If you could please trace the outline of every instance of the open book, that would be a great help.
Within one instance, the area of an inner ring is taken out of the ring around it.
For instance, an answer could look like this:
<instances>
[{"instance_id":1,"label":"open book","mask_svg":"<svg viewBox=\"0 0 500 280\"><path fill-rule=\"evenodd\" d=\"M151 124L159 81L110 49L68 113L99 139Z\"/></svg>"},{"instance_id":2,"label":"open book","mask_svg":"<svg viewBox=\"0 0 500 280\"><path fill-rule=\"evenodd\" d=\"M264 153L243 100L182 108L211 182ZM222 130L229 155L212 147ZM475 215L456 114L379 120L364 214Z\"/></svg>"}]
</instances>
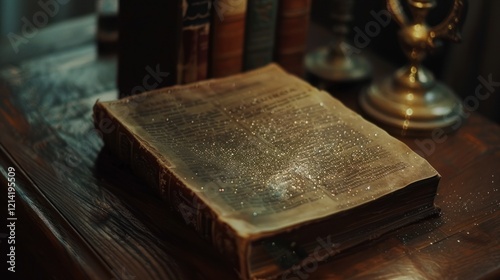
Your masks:
<instances>
[{"instance_id":1,"label":"open book","mask_svg":"<svg viewBox=\"0 0 500 280\"><path fill-rule=\"evenodd\" d=\"M254 71L225 78L166 88L110 102L97 102L94 108L95 125L102 133L105 144L165 199L180 214L187 224L193 227L233 264L242 278L247 279L275 277L284 273L292 274L305 265L316 264L339 252L401 226L437 212L433 202L440 176L426 161L399 141L347 108L336 99L272 64Z\"/></svg>"}]
</instances>

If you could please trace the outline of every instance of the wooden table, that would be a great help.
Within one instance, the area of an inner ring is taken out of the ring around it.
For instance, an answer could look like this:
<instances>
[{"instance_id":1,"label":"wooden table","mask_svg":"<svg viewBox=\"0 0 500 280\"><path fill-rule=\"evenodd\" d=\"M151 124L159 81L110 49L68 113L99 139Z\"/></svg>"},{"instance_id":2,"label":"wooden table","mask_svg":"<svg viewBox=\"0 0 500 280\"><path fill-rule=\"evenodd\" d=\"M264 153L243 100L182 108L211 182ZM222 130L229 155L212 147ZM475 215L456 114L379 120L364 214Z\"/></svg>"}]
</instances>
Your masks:
<instances>
[{"instance_id":1,"label":"wooden table","mask_svg":"<svg viewBox=\"0 0 500 280\"><path fill-rule=\"evenodd\" d=\"M15 274L7 271L6 261L2 260L1 272L22 279L237 279L233 269L221 261L219 256L193 232L184 226L182 219L172 214L167 206L106 149L93 130L91 108L97 98L114 98L115 94L116 59L96 57L93 43L81 43L71 46L54 43L54 29L40 33L30 49L38 47L47 54L9 57L0 74L0 155L2 223L8 224L7 218L15 217ZM336 257L327 262L296 275L290 275L285 279L388 279L471 279L500 277L500 127L473 112L463 127L440 144L424 139L402 138L411 148L421 151L442 176L436 203L442 210L442 215L403 228ZM14 215L6 217L8 167L14 167L16 184ZM334 89L332 93L354 109L359 110L356 99L359 88ZM6 241L11 233L4 226L0 232L2 258L11 250ZM95 21L87 17L69 33L78 34L79 29L95 25ZM380 62L377 73L385 73L392 68ZM4 45L0 52L5 55L13 52ZM423 150L417 143L426 143L427 150Z\"/></svg>"}]
</instances>

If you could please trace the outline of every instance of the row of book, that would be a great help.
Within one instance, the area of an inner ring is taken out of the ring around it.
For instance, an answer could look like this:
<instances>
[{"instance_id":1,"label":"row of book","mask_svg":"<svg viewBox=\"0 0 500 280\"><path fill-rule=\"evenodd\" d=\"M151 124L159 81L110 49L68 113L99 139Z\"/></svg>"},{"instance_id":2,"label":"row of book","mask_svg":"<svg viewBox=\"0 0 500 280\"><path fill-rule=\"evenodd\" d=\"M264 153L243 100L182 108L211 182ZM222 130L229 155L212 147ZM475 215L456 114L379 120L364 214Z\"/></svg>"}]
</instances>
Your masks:
<instances>
[{"instance_id":1,"label":"row of book","mask_svg":"<svg viewBox=\"0 0 500 280\"><path fill-rule=\"evenodd\" d=\"M207 72L213 77L222 77L263 66L275 60L291 72L300 75L302 71L302 58L305 48L310 5L310 0L235 0L215 1L211 10L211 0L185 0L183 4L187 7L183 20L183 45L181 49L181 66L182 71L178 77L178 83L187 83L207 78ZM210 48L205 40L211 23L212 23ZM211 60L207 68L205 57L210 52ZM205 10L199 10L201 6Z\"/></svg>"},{"instance_id":2,"label":"row of book","mask_svg":"<svg viewBox=\"0 0 500 280\"><path fill-rule=\"evenodd\" d=\"M184 84L211 78L222 77L257 68L274 61L290 72L299 76L303 76L303 57L305 52L311 0L187 0L165 1L152 0L138 1L120 1L120 49L118 83L122 97L151 89L152 84L155 88L177 84ZM156 80L144 82L147 72L154 72Z\"/></svg>"}]
</instances>

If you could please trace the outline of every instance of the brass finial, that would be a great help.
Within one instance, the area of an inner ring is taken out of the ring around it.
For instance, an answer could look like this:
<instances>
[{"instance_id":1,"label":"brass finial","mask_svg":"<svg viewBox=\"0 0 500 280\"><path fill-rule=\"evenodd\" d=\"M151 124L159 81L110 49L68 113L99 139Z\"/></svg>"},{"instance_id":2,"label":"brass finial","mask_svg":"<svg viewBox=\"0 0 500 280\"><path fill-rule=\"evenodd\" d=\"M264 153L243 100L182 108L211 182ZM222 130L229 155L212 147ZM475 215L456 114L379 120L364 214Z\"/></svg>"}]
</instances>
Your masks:
<instances>
[{"instance_id":1,"label":"brass finial","mask_svg":"<svg viewBox=\"0 0 500 280\"><path fill-rule=\"evenodd\" d=\"M417 134L428 133L434 129L439 128L449 131L459 120L464 111L461 103L450 88L435 79L432 73L421 64L427 53L438 46L437 42L443 39L460 42L459 23L465 0L455 0L451 12L443 22L433 27L426 24L426 18L429 11L436 6L436 0L407 0L412 17L411 21L406 17L399 0L387 0L387 6L394 19L401 27L399 34L401 46L408 59L409 63L384 80L375 82L361 96L361 104L366 113L380 122L387 125L396 130L401 130L401 134Z\"/></svg>"}]
</instances>

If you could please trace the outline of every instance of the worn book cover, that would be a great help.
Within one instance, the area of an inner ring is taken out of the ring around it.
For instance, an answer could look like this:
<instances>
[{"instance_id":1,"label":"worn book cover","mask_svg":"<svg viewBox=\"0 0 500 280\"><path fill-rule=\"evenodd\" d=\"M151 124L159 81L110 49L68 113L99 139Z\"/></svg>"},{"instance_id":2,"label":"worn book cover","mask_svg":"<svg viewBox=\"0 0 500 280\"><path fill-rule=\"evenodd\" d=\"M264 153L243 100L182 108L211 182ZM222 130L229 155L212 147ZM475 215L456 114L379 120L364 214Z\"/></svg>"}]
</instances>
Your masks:
<instances>
[{"instance_id":1,"label":"worn book cover","mask_svg":"<svg viewBox=\"0 0 500 280\"><path fill-rule=\"evenodd\" d=\"M402 143L346 107L326 92L319 90L273 64L244 74L181 86L170 87L115 101L95 103L94 110L95 126L101 131L107 147L125 162L157 192L184 220L219 251L243 279L261 279L292 275L302 266L323 261L336 254L382 234L435 213L434 200L440 176L430 164Z\"/></svg>"},{"instance_id":2,"label":"worn book cover","mask_svg":"<svg viewBox=\"0 0 500 280\"><path fill-rule=\"evenodd\" d=\"M182 37L179 56L177 83L184 84L206 79L208 70L208 62L209 40L211 1L207 0L182 0L182 17L183 21L181 38Z\"/></svg>"}]
</instances>

